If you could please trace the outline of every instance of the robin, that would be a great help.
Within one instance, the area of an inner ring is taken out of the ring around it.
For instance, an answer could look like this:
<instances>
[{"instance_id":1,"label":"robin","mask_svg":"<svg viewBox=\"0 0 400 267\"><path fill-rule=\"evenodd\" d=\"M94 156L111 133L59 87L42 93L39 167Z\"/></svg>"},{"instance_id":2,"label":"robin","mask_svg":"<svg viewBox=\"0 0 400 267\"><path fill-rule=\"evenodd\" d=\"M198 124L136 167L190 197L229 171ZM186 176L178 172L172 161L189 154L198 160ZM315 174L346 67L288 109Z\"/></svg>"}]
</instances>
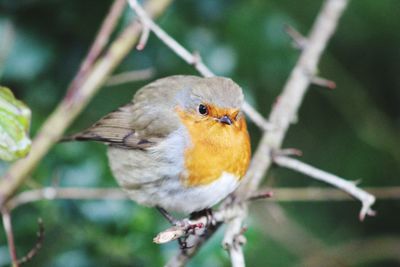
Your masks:
<instances>
[{"instance_id":1,"label":"robin","mask_svg":"<svg viewBox=\"0 0 400 267\"><path fill-rule=\"evenodd\" d=\"M193 76L169 76L155 81L141 88L130 103L107 115L85 131L74 135L69 139L84 141L99 141L108 145L108 156L110 167L117 181L131 199L142 205L159 207L164 210L181 212L189 214L211 208L235 190L247 170L251 154L249 137L244 115L241 109L243 102L243 94L241 88L230 79L220 77L204 78Z\"/></svg>"}]
</instances>

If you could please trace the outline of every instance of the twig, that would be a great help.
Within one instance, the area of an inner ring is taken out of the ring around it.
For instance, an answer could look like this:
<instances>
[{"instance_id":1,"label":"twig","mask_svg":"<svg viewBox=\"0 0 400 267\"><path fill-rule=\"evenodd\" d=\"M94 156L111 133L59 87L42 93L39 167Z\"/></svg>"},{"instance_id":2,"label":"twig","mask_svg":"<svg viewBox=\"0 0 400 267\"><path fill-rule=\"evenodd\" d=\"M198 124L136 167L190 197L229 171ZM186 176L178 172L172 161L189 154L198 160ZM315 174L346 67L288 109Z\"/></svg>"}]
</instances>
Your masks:
<instances>
[{"instance_id":1,"label":"twig","mask_svg":"<svg viewBox=\"0 0 400 267\"><path fill-rule=\"evenodd\" d=\"M130 71L117 74L116 74L112 76L106 81L105 86L113 86L122 84L127 83L134 82L142 80L150 79L154 75L154 71L151 67L147 69Z\"/></svg>"},{"instance_id":2,"label":"twig","mask_svg":"<svg viewBox=\"0 0 400 267\"><path fill-rule=\"evenodd\" d=\"M23 192L10 199L7 203L7 209L12 210L19 206L29 203L42 200L67 199L74 200L90 200L94 199L111 200L125 200L129 199L127 195L119 188L107 188L103 189L93 188L63 188L47 187L47 188L32 190Z\"/></svg>"},{"instance_id":3,"label":"twig","mask_svg":"<svg viewBox=\"0 0 400 267\"><path fill-rule=\"evenodd\" d=\"M153 240L154 243L161 244L176 240L182 237L189 235L197 235L199 236L204 233L205 227L207 223L207 216L203 216L195 220L191 220L185 219L181 224L173 226L157 234L157 235ZM219 218L217 222L221 222L222 218Z\"/></svg>"},{"instance_id":4,"label":"twig","mask_svg":"<svg viewBox=\"0 0 400 267\"><path fill-rule=\"evenodd\" d=\"M118 21L126 4L126 0L115 0L102 24L100 29L88 53L83 61L77 74L71 83L67 91L67 99L73 100L73 98L77 96L76 92L81 85L84 78L85 78L100 54L104 49L108 42L111 34L115 28Z\"/></svg>"},{"instance_id":5,"label":"twig","mask_svg":"<svg viewBox=\"0 0 400 267\"><path fill-rule=\"evenodd\" d=\"M208 68L208 67L204 65L202 61L200 60L172 38L154 22L136 0L129 0L129 4L138 16L141 22L145 27L149 29L173 51L189 64L194 65L197 70L205 77L210 77L215 76Z\"/></svg>"},{"instance_id":6,"label":"twig","mask_svg":"<svg viewBox=\"0 0 400 267\"><path fill-rule=\"evenodd\" d=\"M247 114L254 124L262 130L265 131L273 130L274 128L274 126L265 119L260 113L255 110L253 106L246 102L244 102L243 107L242 107L245 113Z\"/></svg>"},{"instance_id":7,"label":"twig","mask_svg":"<svg viewBox=\"0 0 400 267\"><path fill-rule=\"evenodd\" d=\"M375 197L367 192L357 187L354 182L351 182L337 176L324 171L318 169L302 162L301 161L284 156L274 156L273 159L275 163L282 167L285 167L307 175L318 180L325 182L334 186L348 193L354 197L360 200L362 204L362 208L359 215L360 221L364 220L365 216L368 215L372 216L376 213L371 209L371 205L375 202Z\"/></svg>"},{"instance_id":8,"label":"twig","mask_svg":"<svg viewBox=\"0 0 400 267\"><path fill-rule=\"evenodd\" d=\"M315 74L317 68L317 64L328 41L334 32L340 16L344 10L347 4L348 0L327 0L321 9L309 35L307 46L303 49L299 59L290 76L280 96L278 101L273 108L268 121L275 125L274 130L264 133L253 157L251 165L237 194L245 199L257 189L264 175L269 168L272 162L270 155L271 149L278 150L281 146L284 138L291 123L296 116L304 97L311 82L310 77L307 73Z\"/></svg>"},{"instance_id":9,"label":"twig","mask_svg":"<svg viewBox=\"0 0 400 267\"><path fill-rule=\"evenodd\" d=\"M136 47L136 49L140 51L144 49L146 45L150 34L150 30L148 26L144 24L142 26L142 31L139 42L138 43Z\"/></svg>"},{"instance_id":10,"label":"twig","mask_svg":"<svg viewBox=\"0 0 400 267\"><path fill-rule=\"evenodd\" d=\"M36 256L39 251L42 247L42 246L44 239L44 229L43 222L41 218L38 218L38 226L39 228L37 234L37 239L34 246L31 249L25 256L18 260L18 263L21 265L29 261L35 256Z\"/></svg>"},{"instance_id":11,"label":"twig","mask_svg":"<svg viewBox=\"0 0 400 267\"><path fill-rule=\"evenodd\" d=\"M42 126L32 143L31 151L27 157L14 163L4 176L5 178L0 181L0 208L8 200L25 180L27 176L36 166L49 150L61 137L65 130L79 114L98 90L112 72L133 47L140 33L141 24L134 22L127 26L120 36L113 42L108 50L93 66L93 68L84 80L76 93L79 97L74 97L75 101L71 102L67 95ZM148 2L148 12L153 16L159 15L169 4L171 0L153 0Z\"/></svg>"},{"instance_id":12,"label":"twig","mask_svg":"<svg viewBox=\"0 0 400 267\"><path fill-rule=\"evenodd\" d=\"M248 213L246 205L232 205L227 207L228 209L232 209L235 211L232 216L224 221L227 223L227 227L225 231L224 237L222 242L223 246L228 252L230 256L232 267L244 267L245 265L244 253L243 252L242 247L245 242L245 238L243 234L242 228L242 221L244 221Z\"/></svg>"},{"instance_id":13,"label":"twig","mask_svg":"<svg viewBox=\"0 0 400 267\"><path fill-rule=\"evenodd\" d=\"M300 149L294 148L283 148L285 149L281 149L278 151L273 153L278 153L279 155L286 156L297 156L299 157L303 155L303 153Z\"/></svg>"},{"instance_id":14,"label":"twig","mask_svg":"<svg viewBox=\"0 0 400 267\"><path fill-rule=\"evenodd\" d=\"M267 192L263 192L257 193L249 197L248 200L251 201L257 200L270 198L274 196L274 192L272 191L265 191Z\"/></svg>"},{"instance_id":15,"label":"twig","mask_svg":"<svg viewBox=\"0 0 400 267\"><path fill-rule=\"evenodd\" d=\"M307 39L307 44L302 50L300 57L289 78L277 102L274 106L269 117L268 121L274 125L273 130L265 132L252 159L250 167L241 185L237 191L236 196L239 202L247 200L258 188L265 174L271 166L272 160L270 154L272 150L278 150L282 145L285 136L290 125L297 116L298 111L309 86L311 81L309 74L315 75L317 68L317 64L326 46L328 41L334 32L338 23L340 17L348 2L347 0L326 0L322 7Z\"/></svg>"},{"instance_id":16,"label":"twig","mask_svg":"<svg viewBox=\"0 0 400 267\"><path fill-rule=\"evenodd\" d=\"M284 27L285 32L290 36L293 42L295 48L300 49L300 50L305 48L307 44L307 39L300 33L294 28L291 26L286 24ZM332 90L336 88L336 83L333 81L320 77L317 76L313 74L314 75L310 75L311 83L318 85L322 87L327 87L327 88Z\"/></svg>"},{"instance_id":17,"label":"twig","mask_svg":"<svg viewBox=\"0 0 400 267\"><path fill-rule=\"evenodd\" d=\"M328 41L334 32L340 17L348 2L347 0L326 0L322 7L307 39L307 45L303 48L299 59L283 89L278 101L274 106L269 117L268 121L275 126L273 130L264 133L254 155L249 169L240 187L236 193L238 201L244 201L256 191L260 184L265 174L271 166L272 160L270 154L272 150L277 150L282 146L283 140L287 132L290 125L297 116L298 111L309 86L311 82L309 74L315 75L317 68L317 64L326 46Z\"/></svg>"},{"instance_id":18,"label":"twig","mask_svg":"<svg viewBox=\"0 0 400 267\"><path fill-rule=\"evenodd\" d=\"M173 51L187 63L194 66L197 71L204 77L212 77L216 75L203 63L199 54L195 54L191 53L159 27L147 14L139 4L136 0L129 0L129 4L138 16L143 25L146 25L144 29L149 29ZM271 129L269 123L253 108L247 102L242 106L243 110L254 123L263 130Z\"/></svg>"},{"instance_id":19,"label":"twig","mask_svg":"<svg viewBox=\"0 0 400 267\"><path fill-rule=\"evenodd\" d=\"M9 251L12 262L12 267L17 267L19 266L18 261L18 257L17 257L15 245L13 232L11 218L9 211L7 209L3 208L1 211L2 215L3 226L7 237L8 247L9 245Z\"/></svg>"},{"instance_id":20,"label":"twig","mask_svg":"<svg viewBox=\"0 0 400 267\"><path fill-rule=\"evenodd\" d=\"M312 76L314 77L311 77L311 83L312 83L319 86L324 87L325 87L332 90L336 88L336 83L334 81L326 79L321 77L316 76Z\"/></svg>"},{"instance_id":21,"label":"twig","mask_svg":"<svg viewBox=\"0 0 400 267\"><path fill-rule=\"evenodd\" d=\"M273 188L260 189L261 192L268 190L273 190L273 196L272 200L279 202L294 202L317 201L343 201L354 200L351 196L344 192L338 189L334 188L310 187L304 188ZM362 189L374 195L377 199L382 200L396 200L400 199L400 187L399 186L395 187L385 187L381 188L373 187L366 187Z\"/></svg>"},{"instance_id":22,"label":"twig","mask_svg":"<svg viewBox=\"0 0 400 267\"><path fill-rule=\"evenodd\" d=\"M65 200L129 200L128 195L119 188L81 188L77 187L65 188L59 188L49 187L48 188L29 190L21 193L10 199L7 203L7 209L11 211L20 206L38 201L62 199ZM271 201L278 202L320 201L347 201L352 199L349 195L335 188L310 187L302 188L270 188L260 189L259 192L251 196L248 200L264 199L272 197ZM400 186L394 187L366 187L364 190L372 193L377 199L384 200L400 200ZM214 213L218 214L218 210Z\"/></svg>"}]
</instances>

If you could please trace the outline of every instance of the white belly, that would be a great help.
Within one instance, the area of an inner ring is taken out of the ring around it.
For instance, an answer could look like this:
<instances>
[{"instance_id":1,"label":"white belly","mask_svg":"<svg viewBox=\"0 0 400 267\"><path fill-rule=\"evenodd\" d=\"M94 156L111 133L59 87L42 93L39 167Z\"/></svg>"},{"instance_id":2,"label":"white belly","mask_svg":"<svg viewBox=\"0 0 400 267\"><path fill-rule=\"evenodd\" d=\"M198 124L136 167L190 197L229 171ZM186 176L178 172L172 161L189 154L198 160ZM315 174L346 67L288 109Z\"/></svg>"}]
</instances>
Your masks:
<instances>
[{"instance_id":1,"label":"white belly","mask_svg":"<svg viewBox=\"0 0 400 267\"><path fill-rule=\"evenodd\" d=\"M181 182L179 178L184 168L183 155L185 144L184 139L182 135L176 135L169 138L152 149L144 151L134 149L130 150L113 147L109 147L108 152L109 163L113 173L120 186L127 192L131 199L142 205L151 206L159 206L164 208L169 211L176 211L185 213L189 213L211 207L219 202L236 189L238 185L238 178L229 173L223 173L221 177L210 184L193 187L185 187Z\"/></svg>"},{"instance_id":2,"label":"white belly","mask_svg":"<svg viewBox=\"0 0 400 267\"><path fill-rule=\"evenodd\" d=\"M209 208L218 203L236 189L238 185L238 178L231 174L224 173L221 178L207 185L192 187L184 187L178 179L174 179L169 182L164 183L163 186L157 188L157 192L153 192L154 200L157 202L152 205L158 205L168 210L189 213L202 210L206 208Z\"/></svg>"},{"instance_id":3,"label":"white belly","mask_svg":"<svg viewBox=\"0 0 400 267\"><path fill-rule=\"evenodd\" d=\"M124 149L113 147L109 147L108 152L108 157L111 169L117 181L120 185L128 194L130 198L143 205L150 206L159 206L164 208L169 211L173 211L189 213L211 207L219 202L236 189L238 185L238 178L229 173L223 173L221 177L210 184L193 187L185 187L181 182L179 178L184 168L183 156L186 138L180 134L175 133L155 147L148 150Z\"/></svg>"},{"instance_id":4,"label":"white belly","mask_svg":"<svg viewBox=\"0 0 400 267\"><path fill-rule=\"evenodd\" d=\"M143 205L150 206L160 206L169 211L175 211L189 213L211 207L219 202L236 189L238 185L238 179L233 175L225 172L220 178L209 184L195 187L187 187L183 186L179 179L180 169L167 163L160 161L156 164L144 164L146 156L143 155L144 151L136 150L126 150L110 147L108 153L110 165L117 180L120 185L128 194L130 198ZM142 160L139 167L137 159ZM136 158L136 160L131 159Z\"/></svg>"}]
</instances>

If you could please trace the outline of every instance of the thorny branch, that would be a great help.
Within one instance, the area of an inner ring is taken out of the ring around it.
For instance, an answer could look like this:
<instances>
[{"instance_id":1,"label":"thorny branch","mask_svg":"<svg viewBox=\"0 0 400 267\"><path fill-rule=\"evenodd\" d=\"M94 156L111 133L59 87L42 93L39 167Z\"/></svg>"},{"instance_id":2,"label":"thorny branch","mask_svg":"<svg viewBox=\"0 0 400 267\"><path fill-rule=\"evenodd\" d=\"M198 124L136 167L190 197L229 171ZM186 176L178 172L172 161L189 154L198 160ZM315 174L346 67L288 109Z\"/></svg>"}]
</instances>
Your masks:
<instances>
[{"instance_id":1,"label":"thorny branch","mask_svg":"<svg viewBox=\"0 0 400 267\"><path fill-rule=\"evenodd\" d=\"M22 192L9 200L6 207L10 212L20 206L31 203L44 200L126 200L130 200L126 193L119 188L88 188L70 187L64 188L50 187L46 187L41 189L35 189ZM259 190L255 194L248 198L248 202L263 199L272 198L274 202L324 201L347 201L352 199L349 195L335 188L312 187L300 188L279 188L263 188ZM384 200L396 200L400 199L400 187L368 187L363 189L372 193L377 199ZM216 218L221 218L223 216L215 215ZM218 214L219 210L214 213Z\"/></svg>"},{"instance_id":2,"label":"thorny branch","mask_svg":"<svg viewBox=\"0 0 400 267\"><path fill-rule=\"evenodd\" d=\"M133 20L122 32L103 54L100 58L93 62L89 69L79 83L73 93L73 101L71 101L71 94L68 93L44 123L32 143L31 151L27 157L19 160L14 163L0 181L0 207L4 206L7 201L25 181L28 175L61 137L66 129L80 113L105 82L108 77L123 59L132 49L140 34L141 25ZM169 4L172 0L151 0L147 2L146 9L151 16L158 16ZM113 22L114 20L107 19L111 16L115 16L116 13L111 8L111 12L107 15L106 21ZM100 30L99 34L110 34L110 31L104 31ZM104 36L95 39L109 39ZM97 57L97 52L93 54Z\"/></svg>"},{"instance_id":3,"label":"thorny branch","mask_svg":"<svg viewBox=\"0 0 400 267\"><path fill-rule=\"evenodd\" d=\"M15 245L13 232L12 227L11 217L9 212L7 209L3 208L1 211L2 215L3 226L6 234L9 250L13 267L18 267L18 257L17 257Z\"/></svg>"},{"instance_id":4,"label":"thorny branch","mask_svg":"<svg viewBox=\"0 0 400 267\"><path fill-rule=\"evenodd\" d=\"M3 223L4 229L6 233L7 240L10 254L12 263L12 267L17 267L27 262L33 258L38 252L42 246L44 238L44 229L42 220L39 217L38 222L39 230L37 234L37 239L35 245L31 249L26 255L19 259L18 260L15 244L13 231L11 219L10 210L3 208L1 212L2 216Z\"/></svg>"},{"instance_id":5,"label":"thorny branch","mask_svg":"<svg viewBox=\"0 0 400 267\"><path fill-rule=\"evenodd\" d=\"M318 169L302 162L298 160L284 156L273 156L273 160L278 166L289 168L309 176L315 179L325 182L334 186L346 192L356 198L360 200L362 204L362 208L359 215L360 221L364 220L365 216L368 215L372 216L376 213L371 209L371 205L375 202L375 197L367 192L357 187L355 182L348 181L335 175L329 173Z\"/></svg>"},{"instance_id":6,"label":"thorny branch","mask_svg":"<svg viewBox=\"0 0 400 267\"><path fill-rule=\"evenodd\" d=\"M154 71L151 67L147 69L130 71L125 72L116 74L112 76L106 81L105 86L114 86L131 82L135 82L136 81L149 79L154 76Z\"/></svg>"},{"instance_id":7,"label":"thorny branch","mask_svg":"<svg viewBox=\"0 0 400 267\"><path fill-rule=\"evenodd\" d=\"M10 168L0 181L0 209L4 211L8 201L25 181L32 170L39 164L41 159L46 155L51 148L62 136L66 129L80 113L91 99L97 92L109 76L127 54L131 51L134 44L138 38L141 30L141 25L135 21L129 24L109 47L101 57L98 56L104 51L110 36L119 18L126 3L124 0L115 0L101 27L101 28L87 56L83 62L79 71L73 80L65 96L53 112L47 119L32 142L31 150L28 156L15 162ZM146 9L151 16L157 16L164 11L172 0L151 0L147 2ZM3 219L7 224L8 214L3 212ZM11 249L14 245L9 238L10 250L12 257L13 255ZM8 237L11 237L13 233L6 230Z\"/></svg>"},{"instance_id":8,"label":"thorny branch","mask_svg":"<svg viewBox=\"0 0 400 267\"><path fill-rule=\"evenodd\" d=\"M67 90L67 98L72 100L73 97L79 96L75 94L81 85L83 80L87 75L95 62L98 58L100 54L104 49L107 44L112 33L123 11L126 4L126 0L115 0L108 13L88 53L83 61L77 74L74 78Z\"/></svg>"},{"instance_id":9,"label":"thorny branch","mask_svg":"<svg viewBox=\"0 0 400 267\"><path fill-rule=\"evenodd\" d=\"M203 63L199 54L195 53L191 53L170 36L154 22L140 5L137 0L129 0L129 4L138 16L145 30L142 35L141 40L143 39L140 46L140 49L143 49L148 37L150 30L172 50L186 62L191 65L193 65L200 74L205 77L211 77L216 75ZM251 120L259 127L264 130L270 129L269 124L258 111L246 102L243 107L244 112L248 115Z\"/></svg>"}]
</instances>

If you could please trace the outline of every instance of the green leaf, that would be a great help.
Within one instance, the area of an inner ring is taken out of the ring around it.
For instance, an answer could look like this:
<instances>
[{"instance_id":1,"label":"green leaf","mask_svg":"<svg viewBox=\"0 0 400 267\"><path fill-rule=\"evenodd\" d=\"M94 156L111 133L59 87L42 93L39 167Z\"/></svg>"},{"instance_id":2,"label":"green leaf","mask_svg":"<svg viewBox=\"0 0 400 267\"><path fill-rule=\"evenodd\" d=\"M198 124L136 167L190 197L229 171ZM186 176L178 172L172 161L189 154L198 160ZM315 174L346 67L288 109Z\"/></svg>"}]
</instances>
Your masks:
<instances>
[{"instance_id":1,"label":"green leaf","mask_svg":"<svg viewBox=\"0 0 400 267\"><path fill-rule=\"evenodd\" d=\"M10 89L0 86L0 159L9 161L18 159L27 155L30 149L31 143L28 133L30 125L31 115L30 109L22 102L16 99Z\"/></svg>"}]
</instances>

